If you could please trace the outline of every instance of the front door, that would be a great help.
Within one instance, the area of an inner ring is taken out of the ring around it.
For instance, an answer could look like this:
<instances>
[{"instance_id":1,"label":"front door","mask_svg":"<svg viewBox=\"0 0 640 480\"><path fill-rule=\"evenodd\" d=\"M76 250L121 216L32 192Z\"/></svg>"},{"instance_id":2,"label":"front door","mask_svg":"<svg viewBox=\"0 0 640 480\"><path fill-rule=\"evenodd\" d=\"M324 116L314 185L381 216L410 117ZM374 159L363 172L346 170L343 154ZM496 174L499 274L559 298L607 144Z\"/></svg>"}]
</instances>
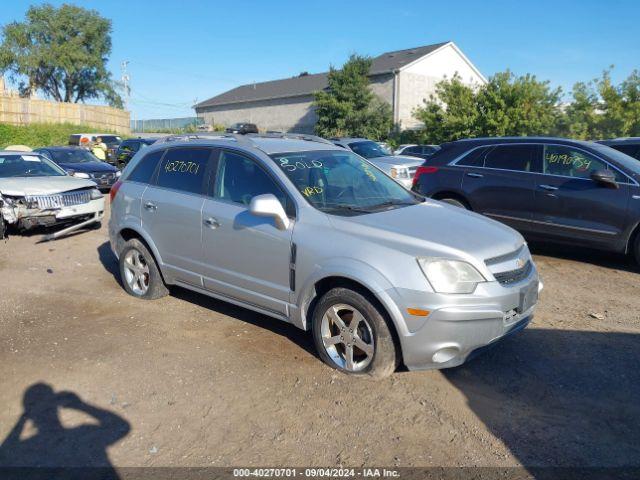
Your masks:
<instances>
[{"instance_id":1,"label":"front door","mask_svg":"<svg viewBox=\"0 0 640 480\"><path fill-rule=\"evenodd\" d=\"M533 219L547 238L596 245L605 248L619 241L625 226L629 197L629 180L626 176L598 158L585 151L575 147L563 145L544 145L543 162L543 175L536 175L536 198ZM591 180L590 175L594 170L614 170L619 189L608 188Z\"/></svg>"},{"instance_id":2,"label":"front door","mask_svg":"<svg viewBox=\"0 0 640 480\"><path fill-rule=\"evenodd\" d=\"M534 177L533 173L539 170L538 152L540 146L528 144L507 144L496 146L487 150L473 161L471 165L465 166L465 173L462 181L463 191L473 202L473 210L510 225L519 230L526 232L530 226L531 208L534 201Z\"/></svg>"},{"instance_id":3,"label":"front door","mask_svg":"<svg viewBox=\"0 0 640 480\"><path fill-rule=\"evenodd\" d=\"M201 214L204 201L205 179L207 179L208 163L213 150L205 147L182 147L169 149L163 158L158 170L156 182L145 190L142 201L141 212L143 227L150 235L156 245L164 267L162 271L172 279L197 286L201 285L199 273L201 257L201 247L202 225Z\"/></svg>"},{"instance_id":4,"label":"front door","mask_svg":"<svg viewBox=\"0 0 640 480\"><path fill-rule=\"evenodd\" d=\"M204 204L202 213L203 225L203 247L204 287L212 291L283 315L287 315L287 306L290 300L290 263L293 222L286 231L278 229L271 218L253 216L248 210L252 197L271 192L281 201L286 210L291 211L291 201L276 180L270 176L257 160L229 150L222 150L219 159L214 190Z\"/></svg>"}]
</instances>

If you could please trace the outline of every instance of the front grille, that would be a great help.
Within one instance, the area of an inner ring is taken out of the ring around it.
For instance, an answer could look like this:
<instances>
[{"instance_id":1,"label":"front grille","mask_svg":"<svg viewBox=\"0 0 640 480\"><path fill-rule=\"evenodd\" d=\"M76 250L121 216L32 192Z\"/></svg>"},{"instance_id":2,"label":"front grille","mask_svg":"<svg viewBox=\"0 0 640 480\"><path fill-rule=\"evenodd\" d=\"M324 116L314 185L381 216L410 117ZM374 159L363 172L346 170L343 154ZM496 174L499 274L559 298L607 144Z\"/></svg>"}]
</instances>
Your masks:
<instances>
[{"instance_id":1,"label":"front grille","mask_svg":"<svg viewBox=\"0 0 640 480\"><path fill-rule=\"evenodd\" d=\"M101 180L113 181L115 178L115 173L110 172L108 173L93 173L91 174L92 178L96 179Z\"/></svg>"},{"instance_id":2,"label":"front grille","mask_svg":"<svg viewBox=\"0 0 640 480\"><path fill-rule=\"evenodd\" d=\"M90 192L85 190L83 191L71 192L49 195L41 195L27 196L26 199L29 204L37 205L37 208L42 209L53 209L74 206L84 204L90 202Z\"/></svg>"},{"instance_id":3,"label":"front grille","mask_svg":"<svg viewBox=\"0 0 640 480\"><path fill-rule=\"evenodd\" d=\"M507 285L511 284L516 283L528 277L532 270L533 266L531 261L527 261L525 265L518 269L498 273L494 273L494 276L499 283L503 285Z\"/></svg>"}]
</instances>

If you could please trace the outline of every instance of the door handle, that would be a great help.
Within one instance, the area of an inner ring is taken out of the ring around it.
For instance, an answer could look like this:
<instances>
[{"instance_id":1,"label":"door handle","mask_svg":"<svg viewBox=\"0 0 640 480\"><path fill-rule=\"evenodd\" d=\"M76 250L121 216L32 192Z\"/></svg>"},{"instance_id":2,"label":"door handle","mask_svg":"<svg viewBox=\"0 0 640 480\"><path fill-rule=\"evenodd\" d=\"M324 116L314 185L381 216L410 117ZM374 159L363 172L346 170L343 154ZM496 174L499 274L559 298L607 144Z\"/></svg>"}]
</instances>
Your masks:
<instances>
[{"instance_id":1,"label":"door handle","mask_svg":"<svg viewBox=\"0 0 640 480\"><path fill-rule=\"evenodd\" d=\"M558 190L558 187L553 186L544 184L538 186L541 187L539 188L549 191L554 191Z\"/></svg>"},{"instance_id":2,"label":"door handle","mask_svg":"<svg viewBox=\"0 0 640 480\"><path fill-rule=\"evenodd\" d=\"M216 228L220 227L220 223L216 219L212 217L207 218L203 220L204 225L212 229L216 229Z\"/></svg>"},{"instance_id":3,"label":"door handle","mask_svg":"<svg viewBox=\"0 0 640 480\"><path fill-rule=\"evenodd\" d=\"M158 206L151 202L147 202L144 204L144 208L149 211L156 211Z\"/></svg>"},{"instance_id":4,"label":"door handle","mask_svg":"<svg viewBox=\"0 0 640 480\"><path fill-rule=\"evenodd\" d=\"M478 173L467 173L466 175L473 178L483 178L483 175Z\"/></svg>"}]
</instances>

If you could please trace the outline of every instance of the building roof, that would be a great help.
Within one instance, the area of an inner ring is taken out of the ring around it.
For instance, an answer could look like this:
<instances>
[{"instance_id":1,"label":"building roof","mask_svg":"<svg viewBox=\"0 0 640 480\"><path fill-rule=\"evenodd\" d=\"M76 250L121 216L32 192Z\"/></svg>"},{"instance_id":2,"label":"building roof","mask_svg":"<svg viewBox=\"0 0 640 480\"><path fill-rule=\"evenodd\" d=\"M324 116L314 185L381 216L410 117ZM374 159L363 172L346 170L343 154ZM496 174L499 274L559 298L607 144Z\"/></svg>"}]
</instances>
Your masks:
<instances>
[{"instance_id":1,"label":"building roof","mask_svg":"<svg viewBox=\"0 0 640 480\"><path fill-rule=\"evenodd\" d=\"M328 72L315 74L307 74L295 77L258 83L247 84L240 86L204 101L195 105L196 109L206 107L239 103L252 101L293 97L312 94L313 92L325 89L328 84ZM370 75L378 75L393 72L446 45L451 42L441 43L397 51L387 52L373 58Z\"/></svg>"}]
</instances>

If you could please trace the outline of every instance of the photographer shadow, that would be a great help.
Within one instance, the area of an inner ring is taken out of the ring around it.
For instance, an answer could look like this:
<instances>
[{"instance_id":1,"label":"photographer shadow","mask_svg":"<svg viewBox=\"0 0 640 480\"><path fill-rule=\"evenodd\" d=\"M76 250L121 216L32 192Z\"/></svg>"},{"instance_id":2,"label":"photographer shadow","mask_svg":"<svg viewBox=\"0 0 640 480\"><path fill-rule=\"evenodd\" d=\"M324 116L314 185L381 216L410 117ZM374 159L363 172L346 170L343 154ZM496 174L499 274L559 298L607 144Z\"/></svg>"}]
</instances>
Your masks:
<instances>
[{"instance_id":1,"label":"photographer shadow","mask_svg":"<svg viewBox=\"0 0 640 480\"><path fill-rule=\"evenodd\" d=\"M106 449L126 436L130 430L130 424L124 419L114 413L86 403L73 392L55 392L48 384L38 383L29 387L25 392L23 398L23 413L0 446L0 472L4 472L0 477L7 478L30 478L48 474L53 469L60 473L59 469L65 469L71 476L63 475L63 478L88 478L92 478L96 475L105 480L111 480L119 478L108 457ZM63 425L58 414L61 408L75 410L91 417L93 421L69 428ZM34 427L35 433L29 436L30 427Z\"/></svg>"}]
</instances>

